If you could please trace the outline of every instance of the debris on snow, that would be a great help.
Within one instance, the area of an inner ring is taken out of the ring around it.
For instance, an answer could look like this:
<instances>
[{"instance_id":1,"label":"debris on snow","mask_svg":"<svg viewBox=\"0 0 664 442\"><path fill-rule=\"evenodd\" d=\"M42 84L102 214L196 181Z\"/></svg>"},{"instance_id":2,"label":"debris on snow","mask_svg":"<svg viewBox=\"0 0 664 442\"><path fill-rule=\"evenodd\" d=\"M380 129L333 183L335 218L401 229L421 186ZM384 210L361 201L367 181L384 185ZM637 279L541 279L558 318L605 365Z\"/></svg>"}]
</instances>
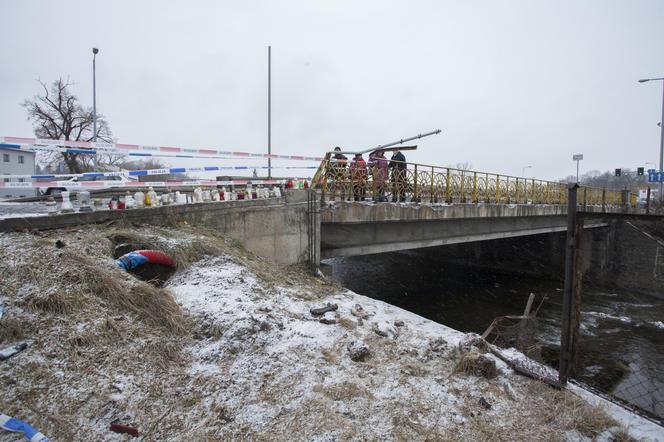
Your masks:
<instances>
[{"instance_id":1,"label":"debris on snow","mask_svg":"<svg viewBox=\"0 0 664 442\"><path fill-rule=\"evenodd\" d=\"M328 303L327 305L323 307L313 308L310 309L310 313L314 316L319 316L324 314L328 312L336 311L338 309L338 305L336 304L332 304Z\"/></svg>"},{"instance_id":2,"label":"debris on snow","mask_svg":"<svg viewBox=\"0 0 664 442\"><path fill-rule=\"evenodd\" d=\"M336 315L330 311L327 312L326 312L320 317L319 321L320 323L329 325L338 323L337 322Z\"/></svg>"},{"instance_id":3,"label":"debris on snow","mask_svg":"<svg viewBox=\"0 0 664 442\"><path fill-rule=\"evenodd\" d=\"M370 355L370 351L368 347L363 341L359 340L357 341L353 341L347 344L347 348L351 361L359 362L363 361Z\"/></svg>"},{"instance_id":4,"label":"debris on snow","mask_svg":"<svg viewBox=\"0 0 664 442\"><path fill-rule=\"evenodd\" d=\"M0 361L5 360L19 353L24 350L28 347L28 342L22 342L6 348L0 350Z\"/></svg>"},{"instance_id":5,"label":"debris on snow","mask_svg":"<svg viewBox=\"0 0 664 442\"><path fill-rule=\"evenodd\" d=\"M458 346L460 353L463 354L472 351L483 353L488 352L488 346L486 342L482 337L475 333L466 333L463 337L459 343Z\"/></svg>"},{"instance_id":6,"label":"debris on snow","mask_svg":"<svg viewBox=\"0 0 664 442\"><path fill-rule=\"evenodd\" d=\"M118 422L113 422L110 426L109 430L116 433L124 434L128 434L134 437L139 437L139 432L137 428L127 425L122 424Z\"/></svg>"},{"instance_id":7,"label":"debris on snow","mask_svg":"<svg viewBox=\"0 0 664 442\"><path fill-rule=\"evenodd\" d=\"M471 351L463 354L456 368L457 371L483 377L490 379L494 378L497 374L496 363L494 359L474 351Z\"/></svg>"}]
</instances>

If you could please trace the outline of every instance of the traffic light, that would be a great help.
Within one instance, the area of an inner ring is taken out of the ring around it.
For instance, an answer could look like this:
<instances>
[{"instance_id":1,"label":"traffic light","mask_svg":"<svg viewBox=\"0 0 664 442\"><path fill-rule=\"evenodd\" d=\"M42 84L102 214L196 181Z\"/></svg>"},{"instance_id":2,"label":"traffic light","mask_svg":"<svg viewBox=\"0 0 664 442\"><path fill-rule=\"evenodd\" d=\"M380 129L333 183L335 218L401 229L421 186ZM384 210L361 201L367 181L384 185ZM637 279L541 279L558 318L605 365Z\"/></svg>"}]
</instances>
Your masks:
<instances>
[{"instance_id":1,"label":"traffic light","mask_svg":"<svg viewBox=\"0 0 664 442\"><path fill-rule=\"evenodd\" d=\"M615 170L615 176L617 177L621 176L621 170L622 169L618 168L616 169Z\"/></svg>"},{"instance_id":2,"label":"traffic light","mask_svg":"<svg viewBox=\"0 0 664 442\"><path fill-rule=\"evenodd\" d=\"M637 170L637 175L639 176L643 176L644 174L644 167L638 167Z\"/></svg>"}]
</instances>

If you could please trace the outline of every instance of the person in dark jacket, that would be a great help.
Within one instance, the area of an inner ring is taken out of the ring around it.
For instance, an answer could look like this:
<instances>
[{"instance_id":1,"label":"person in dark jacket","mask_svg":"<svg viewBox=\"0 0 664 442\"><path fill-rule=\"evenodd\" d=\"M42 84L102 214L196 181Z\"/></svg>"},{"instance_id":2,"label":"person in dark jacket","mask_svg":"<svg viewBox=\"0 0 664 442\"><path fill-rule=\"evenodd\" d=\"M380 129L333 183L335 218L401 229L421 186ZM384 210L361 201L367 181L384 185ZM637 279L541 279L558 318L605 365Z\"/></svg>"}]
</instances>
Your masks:
<instances>
[{"instance_id":1,"label":"person in dark jacket","mask_svg":"<svg viewBox=\"0 0 664 442\"><path fill-rule=\"evenodd\" d=\"M389 164L389 168L391 171L392 193L392 202L406 202L407 171L406 173L407 167L405 156L399 150L395 150L392 156Z\"/></svg>"}]
</instances>

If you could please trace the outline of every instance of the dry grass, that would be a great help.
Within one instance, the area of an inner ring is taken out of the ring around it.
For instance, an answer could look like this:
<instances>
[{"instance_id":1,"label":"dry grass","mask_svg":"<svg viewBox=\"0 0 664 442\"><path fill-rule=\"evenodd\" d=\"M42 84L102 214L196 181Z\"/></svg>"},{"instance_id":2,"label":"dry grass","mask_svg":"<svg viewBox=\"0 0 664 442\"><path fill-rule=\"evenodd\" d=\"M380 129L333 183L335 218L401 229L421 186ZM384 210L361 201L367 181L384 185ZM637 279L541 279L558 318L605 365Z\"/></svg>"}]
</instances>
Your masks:
<instances>
[{"instance_id":1,"label":"dry grass","mask_svg":"<svg viewBox=\"0 0 664 442\"><path fill-rule=\"evenodd\" d=\"M67 343L73 348L86 347L103 344L120 339L123 331L118 323L114 319L109 317L96 324L90 326L81 331L74 334L67 339Z\"/></svg>"},{"instance_id":2,"label":"dry grass","mask_svg":"<svg viewBox=\"0 0 664 442\"><path fill-rule=\"evenodd\" d=\"M28 308L32 310L38 310L51 313L62 314L76 310L82 305L83 300L74 293L61 290L47 292L37 291L32 292L27 296L25 301Z\"/></svg>"},{"instance_id":3,"label":"dry grass","mask_svg":"<svg viewBox=\"0 0 664 442\"><path fill-rule=\"evenodd\" d=\"M334 364L338 364L339 362L339 355L337 351L333 348L322 348L321 351L322 354L324 359L329 363Z\"/></svg>"},{"instance_id":4,"label":"dry grass","mask_svg":"<svg viewBox=\"0 0 664 442\"><path fill-rule=\"evenodd\" d=\"M357 323L356 321L346 317L340 317L337 319L337 323L344 328L348 330L353 330L357 328Z\"/></svg>"},{"instance_id":5,"label":"dry grass","mask_svg":"<svg viewBox=\"0 0 664 442\"><path fill-rule=\"evenodd\" d=\"M11 342L17 341L23 339L26 334L26 327L24 321L15 317L10 316L8 314L3 316L2 320L0 320L0 343Z\"/></svg>"},{"instance_id":6,"label":"dry grass","mask_svg":"<svg viewBox=\"0 0 664 442\"><path fill-rule=\"evenodd\" d=\"M363 397L371 399L373 396L367 389L355 383L349 381L345 381L337 384L327 386L321 385L316 385L312 387L312 391L323 394L324 395L335 401L350 401L355 398L359 397Z\"/></svg>"},{"instance_id":7,"label":"dry grass","mask_svg":"<svg viewBox=\"0 0 664 442\"><path fill-rule=\"evenodd\" d=\"M493 378L497 375L497 369L494 360L476 352L471 352L463 354L455 369L455 372L460 372L483 377L490 379Z\"/></svg>"},{"instance_id":8,"label":"dry grass","mask_svg":"<svg viewBox=\"0 0 664 442\"><path fill-rule=\"evenodd\" d=\"M522 440L543 441L561 441L565 439L564 433L574 431L592 439L605 430L619 427L616 422L599 409L591 406L569 391L557 390L543 383L522 379L521 385L527 396L511 404L509 412L510 419L495 419L492 411L485 410L479 403L479 396L464 391L460 393L461 404L460 409L466 420L464 425L448 428L443 438L449 440L481 440L504 441ZM619 430L615 436L617 440L634 441L623 430ZM485 389L483 393L490 402L494 402L497 396Z\"/></svg>"},{"instance_id":9,"label":"dry grass","mask_svg":"<svg viewBox=\"0 0 664 442\"><path fill-rule=\"evenodd\" d=\"M174 333L182 333L185 328L184 315L171 294L168 290L157 288L145 282L126 278L124 273L119 268L101 266L89 257L76 252L68 252L68 260L73 263L74 270L66 273L65 280L75 286L107 301L114 305L137 315L146 323L163 327Z\"/></svg>"}]
</instances>

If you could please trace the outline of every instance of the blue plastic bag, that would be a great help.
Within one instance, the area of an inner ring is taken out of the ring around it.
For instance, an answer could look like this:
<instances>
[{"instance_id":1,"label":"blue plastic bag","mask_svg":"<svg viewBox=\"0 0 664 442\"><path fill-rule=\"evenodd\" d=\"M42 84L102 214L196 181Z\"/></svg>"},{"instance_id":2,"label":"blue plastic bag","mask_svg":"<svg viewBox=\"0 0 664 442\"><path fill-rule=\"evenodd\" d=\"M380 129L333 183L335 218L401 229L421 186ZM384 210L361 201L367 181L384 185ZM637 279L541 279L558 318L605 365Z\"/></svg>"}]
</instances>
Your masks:
<instances>
[{"instance_id":1,"label":"blue plastic bag","mask_svg":"<svg viewBox=\"0 0 664 442\"><path fill-rule=\"evenodd\" d=\"M10 432L22 433L27 440L31 442L50 442L48 438L32 426L18 419L0 413L0 428Z\"/></svg>"}]
</instances>

